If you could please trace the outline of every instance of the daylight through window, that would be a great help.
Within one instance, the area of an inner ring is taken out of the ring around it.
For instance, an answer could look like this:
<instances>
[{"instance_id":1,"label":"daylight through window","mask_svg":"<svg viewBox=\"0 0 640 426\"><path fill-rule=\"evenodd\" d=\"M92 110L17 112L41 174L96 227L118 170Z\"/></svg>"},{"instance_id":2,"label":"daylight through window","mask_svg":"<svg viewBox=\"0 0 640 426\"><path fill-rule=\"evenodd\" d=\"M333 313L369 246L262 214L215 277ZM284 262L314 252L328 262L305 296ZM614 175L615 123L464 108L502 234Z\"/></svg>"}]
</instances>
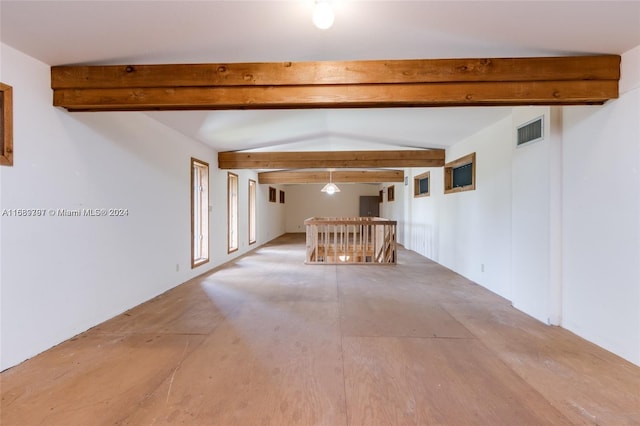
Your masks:
<instances>
[{"instance_id":1,"label":"daylight through window","mask_svg":"<svg viewBox=\"0 0 640 426\"><path fill-rule=\"evenodd\" d=\"M252 244L256 242L256 181L252 180L249 180L249 244Z\"/></svg>"},{"instance_id":2,"label":"daylight through window","mask_svg":"<svg viewBox=\"0 0 640 426\"><path fill-rule=\"evenodd\" d=\"M228 252L232 252L238 250L238 177L236 174L228 172Z\"/></svg>"},{"instance_id":3,"label":"daylight through window","mask_svg":"<svg viewBox=\"0 0 640 426\"><path fill-rule=\"evenodd\" d=\"M192 265L192 269L209 261L209 216L208 212L209 198L209 167L208 163L192 158L191 161L191 215Z\"/></svg>"}]
</instances>

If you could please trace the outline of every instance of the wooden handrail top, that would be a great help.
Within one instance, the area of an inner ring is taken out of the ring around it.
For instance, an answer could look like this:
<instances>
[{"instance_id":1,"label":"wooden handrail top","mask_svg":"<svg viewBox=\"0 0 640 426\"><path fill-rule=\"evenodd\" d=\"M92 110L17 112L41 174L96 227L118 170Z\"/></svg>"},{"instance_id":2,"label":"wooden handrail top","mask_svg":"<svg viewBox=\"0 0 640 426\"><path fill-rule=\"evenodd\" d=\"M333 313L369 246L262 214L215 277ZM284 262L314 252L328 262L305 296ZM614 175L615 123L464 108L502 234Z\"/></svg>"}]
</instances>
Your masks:
<instances>
[{"instance_id":1,"label":"wooden handrail top","mask_svg":"<svg viewBox=\"0 0 640 426\"><path fill-rule=\"evenodd\" d=\"M348 217L344 218L332 217L313 217L305 220L304 225L335 225L339 224L344 225L397 225L397 221L375 217Z\"/></svg>"}]
</instances>

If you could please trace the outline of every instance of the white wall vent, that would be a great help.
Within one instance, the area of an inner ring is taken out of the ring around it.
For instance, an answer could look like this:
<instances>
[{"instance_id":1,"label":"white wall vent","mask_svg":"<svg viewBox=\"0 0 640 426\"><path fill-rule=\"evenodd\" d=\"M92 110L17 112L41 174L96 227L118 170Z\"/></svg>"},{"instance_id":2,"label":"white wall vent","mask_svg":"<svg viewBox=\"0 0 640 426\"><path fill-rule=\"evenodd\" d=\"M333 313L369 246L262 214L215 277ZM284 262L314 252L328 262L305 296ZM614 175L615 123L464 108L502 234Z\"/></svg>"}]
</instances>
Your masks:
<instances>
[{"instance_id":1,"label":"white wall vent","mask_svg":"<svg viewBox=\"0 0 640 426\"><path fill-rule=\"evenodd\" d=\"M538 141L542 140L544 137L543 116L540 116L518 127L517 128L517 136L516 145L520 146L524 144Z\"/></svg>"}]
</instances>

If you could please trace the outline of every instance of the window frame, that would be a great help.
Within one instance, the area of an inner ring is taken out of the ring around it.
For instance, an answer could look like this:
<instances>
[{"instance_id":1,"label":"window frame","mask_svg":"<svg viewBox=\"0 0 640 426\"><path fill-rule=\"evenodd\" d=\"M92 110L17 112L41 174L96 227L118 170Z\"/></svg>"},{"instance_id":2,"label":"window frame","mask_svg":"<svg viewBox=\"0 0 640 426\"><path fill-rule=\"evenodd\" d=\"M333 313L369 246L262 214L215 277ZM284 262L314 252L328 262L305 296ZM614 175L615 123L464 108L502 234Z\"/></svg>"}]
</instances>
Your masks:
<instances>
[{"instance_id":1,"label":"window frame","mask_svg":"<svg viewBox=\"0 0 640 426\"><path fill-rule=\"evenodd\" d=\"M276 188L270 186L268 189L269 193L269 202L276 203L276 196L277 192Z\"/></svg>"},{"instance_id":2,"label":"window frame","mask_svg":"<svg viewBox=\"0 0 640 426\"><path fill-rule=\"evenodd\" d=\"M456 193L474 190L476 189L476 154L474 151L473 153L466 155L444 165L444 194ZM453 187L453 173L454 169L467 165L467 164L471 164L472 169L471 173L472 179L472 184L459 187Z\"/></svg>"},{"instance_id":3,"label":"window frame","mask_svg":"<svg viewBox=\"0 0 640 426\"><path fill-rule=\"evenodd\" d=\"M0 165L9 166L13 166L13 88L10 86L0 82Z\"/></svg>"},{"instance_id":4,"label":"window frame","mask_svg":"<svg viewBox=\"0 0 640 426\"><path fill-rule=\"evenodd\" d=\"M210 258L210 229L209 206L210 195L209 192L209 164L196 158L192 157L190 162L191 166L190 190L191 208L191 268L193 269L209 262ZM200 237L200 244L196 245L196 233L199 230ZM196 183L199 183L199 189L200 197L196 197Z\"/></svg>"},{"instance_id":5,"label":"window frame","mask_svg":"<svg viewBox=\"0 0 640 426\"><path fill-rule=\"evenodd\" d=\"M227 176L227 245L228 253L233 253L239 249L238 220L239 213L238 209L239 187L238 183L239 179L238 175L228 171Z\"/></svg>"},{"instance_id":6,"label":"window frame","mask_svg":"<svg viewBox=\"0 0 640 426\"><path fill-rule=\"evenodd\" d=\"M414 198L429 197L430 195L431 180L430 177L430 171L425 172L414 177L413 182L414 180ZM420 192L420 180L427 178L427 191L423 193Z\"/></svg>"},{"instance_id":7,"label":"window frame","mask_svg":"<svg viewBox=\"0 0 640 426\"><path fill-rule=\"evenodd\" d=\"M257 183L254 179L249 179L248 182L248 225L248 241L249 245L256 243L257 237Z\"/></svg>"},{"instance_id":8,"label":"window frame","mask_svg":"<svg viewBox=\"0 0 640 426\"><path fill-rule=\"evenodd\" d=\"M395 200L395 185L392 185L387 188L387 201L390 202L394 202Z\"/></svg>"}]
</instances>

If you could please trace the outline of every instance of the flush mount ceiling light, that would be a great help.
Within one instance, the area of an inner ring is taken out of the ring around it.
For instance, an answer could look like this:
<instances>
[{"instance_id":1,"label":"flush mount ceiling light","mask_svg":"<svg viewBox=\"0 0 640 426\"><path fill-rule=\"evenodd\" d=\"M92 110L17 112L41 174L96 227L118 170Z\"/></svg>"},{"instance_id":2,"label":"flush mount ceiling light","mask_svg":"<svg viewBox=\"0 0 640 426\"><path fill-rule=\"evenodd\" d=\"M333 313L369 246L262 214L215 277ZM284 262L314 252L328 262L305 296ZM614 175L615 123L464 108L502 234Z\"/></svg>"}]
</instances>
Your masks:
<instances>
[{"instance_id":1,"label":"flush mount ceiling light","mask_svg":"<svg viewBox=\"0 0 640 426\"><path fill-rule=\"evenodd\" d=\"M332 170L329 170L330 176L329 183L326 184L321 190L321 192L324 192L330 195L331 195L337 192L340 192L340 189L333 183L332 182Z\"/></svg>"},{"instance_id":2,"label":"flush mount ceiling light","mask_svg":"<svg viewBox=\"0 0 640 426\"><path fill-rule=\"evenodd\" d=\"M328 0L316 0L312 18L312 20L315 26L320 29L326 29L330 28L333 24L335 17L334 12Z\"/></svg>"}]
</instances>

